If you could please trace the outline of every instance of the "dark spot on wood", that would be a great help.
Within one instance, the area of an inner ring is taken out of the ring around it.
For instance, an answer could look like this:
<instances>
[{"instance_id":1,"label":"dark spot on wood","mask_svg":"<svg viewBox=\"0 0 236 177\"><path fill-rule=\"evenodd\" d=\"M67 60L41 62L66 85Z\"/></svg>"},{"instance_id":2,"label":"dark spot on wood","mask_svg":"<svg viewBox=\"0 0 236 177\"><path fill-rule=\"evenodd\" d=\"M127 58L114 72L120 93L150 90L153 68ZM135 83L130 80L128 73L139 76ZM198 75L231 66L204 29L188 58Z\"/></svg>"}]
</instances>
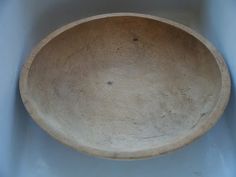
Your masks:
<instances>
[{"instance_id":1,"label":"dark spot on wood","mask_svg":"<svg viewBox=\"0 0 236 177\"><path fill-rule=\"evenodd\" d=\"M164 118L165 116L165 114L161 115L161 118Z\"/></svg>"},{"instance_id":2,"label":"dark spot on wood","mask_svg":"<svg viewBox=\"0 0 236 177\"><path fill-rule=\"evenodd\" d=\"M114 83L112 81L108 81L107 83L108 85L112 85Z\"/></svg>"},{"instance_id":3,"label":"dark spot on wood","mask_svg":"<svg viewBox=\"0 0 236 177\"><path fill-rule=\"evenodd\" d=\"M133 41L138 41L138 38L133 38Z\"/></svg>"},{"instance_id":4,"label":"dark spot on wood","mask_svg":"<svg viewBox=\"0 0 236 177\"><path fill-rule=\"evenodd\" d=\"M200 117L202 117L206 115L206 113L201 113Z\"/></svg>"}]
</instances>

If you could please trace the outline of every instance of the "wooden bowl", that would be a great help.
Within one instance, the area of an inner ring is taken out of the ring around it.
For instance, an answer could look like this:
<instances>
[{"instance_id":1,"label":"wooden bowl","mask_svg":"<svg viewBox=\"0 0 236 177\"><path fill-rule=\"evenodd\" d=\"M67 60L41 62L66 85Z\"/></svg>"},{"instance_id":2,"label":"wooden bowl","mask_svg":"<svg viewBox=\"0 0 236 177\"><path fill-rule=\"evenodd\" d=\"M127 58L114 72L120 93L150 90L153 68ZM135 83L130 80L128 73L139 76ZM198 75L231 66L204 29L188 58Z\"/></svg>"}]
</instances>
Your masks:
<instances>
[{"instance_id":1,"label":"wooden bowl","mask_svg":"<svg viewBox=\"0 0 236 177\"><path fill-rule=\"evenodd\" d=\"M222 58L217 52L204 38L183 25L161 18L147 15L130 13L116 13L91 17L71 23L55 31L41 41L33 51L23 68L20 80L20 90L23 101L32 118L46 131L52 136L61 142L80 151L101 157L119 159L132 159L150 157L165 153L184 146L203 134L216 123L223 112L228 101L230 90L230 80L226 66Z\"/></svg>"}]
</instances>

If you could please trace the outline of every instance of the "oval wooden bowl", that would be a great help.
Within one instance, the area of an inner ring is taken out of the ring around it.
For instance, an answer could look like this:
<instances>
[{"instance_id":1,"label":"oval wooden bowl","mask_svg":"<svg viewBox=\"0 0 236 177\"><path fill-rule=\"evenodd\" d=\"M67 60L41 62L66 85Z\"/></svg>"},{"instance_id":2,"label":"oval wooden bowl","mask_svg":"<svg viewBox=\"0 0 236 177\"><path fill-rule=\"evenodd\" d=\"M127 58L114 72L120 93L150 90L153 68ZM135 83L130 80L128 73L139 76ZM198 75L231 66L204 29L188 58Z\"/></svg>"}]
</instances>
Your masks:
<instances>
[{"instance_id":1,"label":"oval wooden bowl","mask_svg":"<svg viewBox=\"0 0 236 177\"><path fill-rule=\"evenodd\" d=\"M52 136L61 142L80 151L107 158L122 159L132 159L150 157L165 153L184 146L203 134L214 125L223 112L228 101L230 90L230 80L227 68L222 58L217 52L204 38L183 25L161 18L148 15L129 13L117 13L96 16L77 21L62 27L43 39L33 51L23 68L20 80L20 90L23 101L32 118L45 130Z\"/></svg>"}]
</instances>

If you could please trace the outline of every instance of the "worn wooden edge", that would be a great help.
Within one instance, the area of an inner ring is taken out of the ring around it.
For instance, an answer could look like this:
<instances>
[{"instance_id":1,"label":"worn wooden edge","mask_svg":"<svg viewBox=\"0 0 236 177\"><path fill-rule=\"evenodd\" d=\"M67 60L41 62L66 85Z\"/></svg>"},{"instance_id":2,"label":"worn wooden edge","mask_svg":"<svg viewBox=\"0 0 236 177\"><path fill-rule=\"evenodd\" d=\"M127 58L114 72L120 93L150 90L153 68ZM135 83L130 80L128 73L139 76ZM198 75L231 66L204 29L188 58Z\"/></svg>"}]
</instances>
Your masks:
<instances>
[{"instance_id":1,"label":"worn wooden edge","mask_svg":"<svg viewBox=\"0 0 236 177\"><path fill-rule=\"evenodd\" d=\"M141 159L148 158L167 153L178 149L190 143L204 134L216 123L223 113L226 106L228 102L230 94L231 83L229 73L226 65L223 58L213 45L210 43L203 37L199 34L188 27L173 21L163 18L150 15L135 13L112 13L106 14L98 15L86 18L73 22L61 27L47 36L47 37L40 41L36 47L32 51L23 67L21 72L19 84L21 97L26 108L30 115L36 123L50 135L57 140L62 143L72 148L90 155L96 156L104 158L119 159ZM186 32L194 37L207 47L207 48L212 54L215 58L217 62L219 69L221 73L221 88L218 100L213 110L209 115L205 122L199 125L188 135L169 144L156 148L152 148L144 150L134 151L120 151L120 152L101 150L103 149L97 149L93 147L85 146L81 144L77 144L61 134L57 131L52 129L37 112L37 110L29 96L28 89L28 82L27 84L29 70L34 59L38 52L48 43L57 36L65 31L83 23L94 20L99 19L110 17L118 17L120 16L126 16L137 17L156 20L157 21L173 26Z\"/></svg>"}]
</instances>

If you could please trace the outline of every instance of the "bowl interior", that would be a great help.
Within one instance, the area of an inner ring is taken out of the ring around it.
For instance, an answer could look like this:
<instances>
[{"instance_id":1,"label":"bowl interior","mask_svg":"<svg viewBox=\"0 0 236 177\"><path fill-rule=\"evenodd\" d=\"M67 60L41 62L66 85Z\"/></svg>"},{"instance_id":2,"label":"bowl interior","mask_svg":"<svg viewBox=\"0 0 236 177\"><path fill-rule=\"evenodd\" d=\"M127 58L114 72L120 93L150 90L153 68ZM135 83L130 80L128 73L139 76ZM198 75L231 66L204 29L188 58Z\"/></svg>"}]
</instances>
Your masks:
<instances>
[{"instance_id":1,"label":"bowl interior","mask_svg":"<svg viewBox=\"0 0 236 177\"><path fill-rule=\"evenodd\" d=\"M178 141L191 134L205 122L216 104L221 87L221 75L216 60L209 50L198 40L190 34L182 30L162 22L146 18L125 16L119 17L109 17L85 22L65 31L54 38L39 51L33 61L28 73L27 86L31 104L47 126L62 137L73 143L73 146L84 146L111 152L130 152L139 151L166 146Z\"/></svg>"}]
</instances>

